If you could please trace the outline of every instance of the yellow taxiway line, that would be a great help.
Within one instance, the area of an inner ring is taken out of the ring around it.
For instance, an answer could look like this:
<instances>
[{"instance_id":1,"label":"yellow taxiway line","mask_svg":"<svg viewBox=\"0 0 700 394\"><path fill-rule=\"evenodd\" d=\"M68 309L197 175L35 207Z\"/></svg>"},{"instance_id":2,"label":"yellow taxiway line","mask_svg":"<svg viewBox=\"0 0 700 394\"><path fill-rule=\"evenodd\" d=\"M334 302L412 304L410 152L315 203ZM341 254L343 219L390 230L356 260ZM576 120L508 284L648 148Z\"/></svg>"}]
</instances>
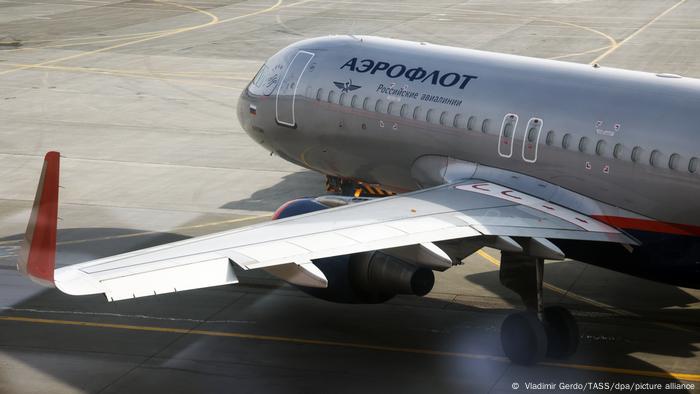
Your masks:
<instances>
[{"instance_id":1,"label":"yellow taxiway line","mask_svg":"<svg viewBox=\"0 0 700 394\"><path fill-rule=\"evenodd\" d=\"M543 287L567 297L583 303L588 304L607 311L620 316L633 317L642 317L641 315L628 311L585 297L570 291L565 290L551 284L544 282ZM681 331L693 333L696 331L684 327L673 324L660 322L652 322L656 325ZM494 257L482 250L478 250L477 254L482 257L495 266L500 267L500 261Z\"/></svg>"},{"instance_id":2,"label":"yellow taxiway line","mask_svg":"<svg viewBox=\"0 0 700 394\"><path fill-rule=\"evenodd\" d=\"M48 65L78 58L111 50L120 48L126 46L131 45L181 33L198 29L213 25L219 23L219 18L215 15L204 10L189 6L172 3L167 3L174 5L201 13L211 18L208 22L198 25L176 29L172 31L131 41L102 48L90 51L83 52L59 58L38 63L15 68L8 70L0 71L0 75L5 75L16 71ZM278 0L278 4L281 3L282 0Z\"/></svg>"},{"instance_id":3,"label":"yellow taxiway line","mask_svg":"<svg viewBox=\"0 0 700 394\"><path fill-rule=\"evenodd\" d=\"M28 67L42 69L71 72L90 73L124 76L151 77L161 77L194 78L203 78L218 79L235 80L248 82L252 79L253 75L249 74L245 74L245 76L233 76L222 73L192 72L170 72L164 71L142 70L112 69L107 68L89 67L70 66L50 65L38 66L30 64L18 63L2 63L0 66L21 67Z\"/></svg>"},{"instance_id":4,"label":"yellow taxiway line","mask_svg":"<svg viewBox=\"0 0 700 394\"><path fill-rule=\"evenodd\" d=\"M137 237L162 233L167 231L169 232L187 230L198 228L210 227L214 226L248 221L266 218L270 218L273 214L261 214L263 215L248 216L244 217L200 224L175 227L167 230L144 231L126 234L80 239L57 242L57 245L67 245L99 241ZM17 244L23 241L19 239L17 240L6 241L0 242L0 246Z\"/></svg>"},{"instance_id":5,"label":"yellow taxiway line","mask_svg":"<svg viewBox=\"0 0 700 394\"><path fill-rule=\"evenodd\" d=\"M310 345L339 347L346 348L437 356L453 357L476 360L483 360L508 363L507 357L480 354L443 351L427 349L377 345L337 341L311 339L281 336L276 336L231 332L151 326L145 326L121 324L35 318L8 316L0 316L0 321L4 321L39 324L76 326L90 328L100 328L137 331L220 337ZM638 370L591 365L548 362L542 362L537 365L598 372L602 372L627 375L653 377L682 380L687 381L700 382L700 374L695 374L660 371Z\"/></svg>"},{"instance_id":6,"label":"yellow taxiway line","mask_svg":"<svg viewBox=\"0 0 700 394\"><path fill-rule=\"evenodd\" d=\"M202 14L210 18L208 22L198 25L180 28L154 35L123 43L113 45L94 50L88 51L38 63L23 66L4 71L0 71L0 75L5 75L17 71L45 66L94 54L96 54L120 48L182 33L196 30L253 16L269 12L277 8L282 4L283 0L278 0L273 6L246 14L224 19L219 19L219 17L205 10L190 6L159 0L155 0L162 3L176 6L188 9ZM302 0L302 1L288 5L288 7L308 2L316 0Z\"/></svg>"},{"instance_id":7,"label":"yellow taxiway line","mask_svg":"<svg viewBox=\"0 0 700 394\"><path fill-rule=\"evenodd\" d=\"M664 11L642 26L635 31L624 39L618 43L613 44L608 50L597 57L588 64L593 64L597 63L612 53L616 50L621 46L632 39L651 25L687 1L688 0L680 0L672 6Z\"/></svg>"},{"instance_id":8,"label":"yellow taxiway line","mask_svg":"<svg viewBox=\"0 0 700 394\"><path fill-rule=\"evenodd\" d=\"M577 24L570 22L536 16L526 16L534 21L538 21L566 26L587 31L602 37L608 41L609 45L603 47L590 50L583 52L560 55L549 59L557 59L590 53L614 47L618 45L617 41L610 35L602 31L586 26ZM472 9L460 9L460 11L464 11L474 13L505 16L521 18L524 16L520 14L516 14Z\"/></svg>"}]
</instances>

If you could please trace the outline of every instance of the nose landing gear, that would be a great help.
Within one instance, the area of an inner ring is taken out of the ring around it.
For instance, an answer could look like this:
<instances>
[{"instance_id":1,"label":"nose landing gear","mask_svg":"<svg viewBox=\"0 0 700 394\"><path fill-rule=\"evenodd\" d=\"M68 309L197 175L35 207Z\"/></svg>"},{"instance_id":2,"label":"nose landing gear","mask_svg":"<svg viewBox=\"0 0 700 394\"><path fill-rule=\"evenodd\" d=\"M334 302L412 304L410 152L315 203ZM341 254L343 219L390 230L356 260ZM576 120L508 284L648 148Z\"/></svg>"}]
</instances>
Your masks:
<instances>
[{"instance_id":1,"label":"nose landing gear","mask_svg":"<svg viewBox=\"0 0 700 394\"><path fill-rule=\"evenodd\" d=\"M364 197L384 197L393 195L396 193L388 191L377 185L365 183L363 182L326 175L326 191L340 194L345 196Z\"/></svg>"},{"instance_id":2,"label":"nose landing gear","mask_svg":"<svg viewBox=\"0 0 700 394\"><path fill-rule=\"evenodd\" d=\"M572 314L566 309L560 306L544 307L542 291L544 259L523 254L503 251L501 255L501 263L499 275L501 284L519 294L527 310L516 312L507 317L502 324L501 331L501 340L504 353L514 363L525 365L530 365L542 360L545 356L555 358L563 358L569 356L575 352L578 345L579 333L577 324Z\"/></svg>"}]
</instances>

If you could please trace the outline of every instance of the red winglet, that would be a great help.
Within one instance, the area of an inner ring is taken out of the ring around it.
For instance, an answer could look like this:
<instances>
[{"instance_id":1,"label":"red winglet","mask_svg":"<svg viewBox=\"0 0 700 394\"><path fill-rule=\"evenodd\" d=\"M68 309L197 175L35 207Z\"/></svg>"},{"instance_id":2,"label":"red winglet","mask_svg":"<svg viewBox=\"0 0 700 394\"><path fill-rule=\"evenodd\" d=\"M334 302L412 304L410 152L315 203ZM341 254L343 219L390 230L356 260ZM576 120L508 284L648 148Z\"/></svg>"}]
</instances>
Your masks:
<instances>
[{"instance_id":1,"label":"red winglet","mask_svg":"<svg viewBox=\"0 0 700 394\"><path fill-rule=\"evenodd\" d=\"M17 266L18 270L36 282L44 285L53 286L54 282L54 277L56 246L56 238L58 203L59 171L60 153L52 151L45 155L44 163L25 237L19 255Z\"/></svg>"}]
</instances>

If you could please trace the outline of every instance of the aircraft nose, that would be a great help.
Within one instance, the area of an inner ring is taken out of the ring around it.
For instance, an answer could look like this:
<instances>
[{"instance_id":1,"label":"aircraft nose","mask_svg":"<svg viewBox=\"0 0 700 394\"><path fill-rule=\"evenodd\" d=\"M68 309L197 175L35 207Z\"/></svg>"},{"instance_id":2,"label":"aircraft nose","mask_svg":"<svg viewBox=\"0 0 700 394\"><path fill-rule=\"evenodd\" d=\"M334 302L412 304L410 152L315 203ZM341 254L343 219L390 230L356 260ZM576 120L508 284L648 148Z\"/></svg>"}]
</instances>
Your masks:
<instances>
[{"instance_id":1,"label":"aircraft nose","mask_svg":"<svg viewBox=\"0 0 700 394\"><path fill-rule=\"evenodd\" d=\"M257 142L258 142L258 137L257 139L254 133L256 132L253 129L253 117L257 115L257 109L255 105L252 101L247 90L248 88L244 89L239 97L237 107L237 113L239 121L242 127L247 134Z\"/></svg>"},{"instance_id":2,"label":"aircraft nose","mask_svg":"<svg viewBox=\"0 0 700 394\"><path fill-rule=\"evenodd\" d=\"M251 103L248 97L246 87L242 92L238 99L237 108L237 113L239 121L244 130L249 133L250 123L249 107Z\"/></svg>"},{"instance_id":3,"label":"aircraft nose","mask_svg":"<svg viewBox=\"0 0 700 394\"><path fill-rule=\"evenodd\" d=\"M270 141L266 137L264 130L262 126L264 124L263 119L259 119L263 114L259 113L258 108L258 99L250 94L250 93L246 87L239 97L237 105L237 115L242 128L248 135L253 140L267 149L271 151Z\"/></svg>"}]
</instances>

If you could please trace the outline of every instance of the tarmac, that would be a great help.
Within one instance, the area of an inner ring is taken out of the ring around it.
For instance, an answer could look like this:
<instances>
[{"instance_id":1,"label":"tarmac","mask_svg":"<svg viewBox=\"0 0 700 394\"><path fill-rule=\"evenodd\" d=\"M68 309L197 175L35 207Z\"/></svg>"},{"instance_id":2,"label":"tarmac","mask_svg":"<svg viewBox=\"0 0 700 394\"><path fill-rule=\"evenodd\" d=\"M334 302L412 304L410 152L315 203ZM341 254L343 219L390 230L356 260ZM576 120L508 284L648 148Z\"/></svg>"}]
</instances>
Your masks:
<instances>
[{"instance_id":1,"label":"tarmac","mask_svg":"<svg viewBox=\"0 0 700 394\"><path fill-rule=\"evenodd\" d=\"M607 1L603 0L355 1L306 0L224 1L0 0L0 365L0 393L191 393L216 392L353 393L357 392L454 393L634 391L700 392L700 291L659 284L572 261L547 263L545 301L570 307L580 324L580 350L568 360L547 360L533 367L512 366L501 352L499 323L520 304L516 295L498 284L498 251L484 249L467 258L464 264L438 274L435 289L424 298L401 296L380 305L340 305L317 300L261 272L241 273L241 284L112 303L101 296L71 297L35 284L15 272L16 254L27 223L45 151L58 150L62 156L57 265L61 266L270 219L270 213L288 199L324 194L324 176L293 166L256 145L241 129L234 113L238 94L269 55L299 39L330 34L369 34L621 68L700 77L700 2L689 0Z\"/></svg>"}]
</instances>

